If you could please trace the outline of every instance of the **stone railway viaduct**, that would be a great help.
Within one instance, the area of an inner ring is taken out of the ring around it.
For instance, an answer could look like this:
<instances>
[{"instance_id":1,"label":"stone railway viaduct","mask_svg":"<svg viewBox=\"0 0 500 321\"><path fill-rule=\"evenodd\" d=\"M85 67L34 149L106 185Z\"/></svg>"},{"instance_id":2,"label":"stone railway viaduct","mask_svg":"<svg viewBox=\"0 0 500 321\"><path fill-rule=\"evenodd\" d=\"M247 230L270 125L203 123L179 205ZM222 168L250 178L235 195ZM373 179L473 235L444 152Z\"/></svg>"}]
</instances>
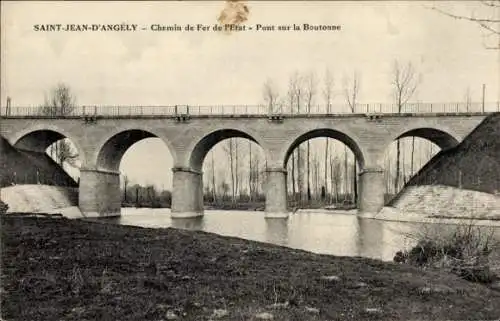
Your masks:
<instances>
[{"instance_id":1,"label":"stone railway viaduct","mask_svg":"<svg viewBox=\"0 0 500 321\"><path fill-rule=\"evenodd\" d=\"M282 116L248 115L149 116L145 115L83 116L48 117L38 116L10 116L1 118L0 134L17 148L31 151L44 152L54 142L65 137L71 139L78 149L81 165L79 196L79 207L85 216L119 216L121 204L119 166L122 156L131 145L145 138L158 137L166 144L173 157L172 217L193 217L203 215L202 164L207 153L214 145L227 138L238 137L249 139L261 146L267 159L266 206L266 218L287 218L286 163L293 149L306 140L318 137L331 137L344 143L353 151L359 163L359 212L378 212L384 205L383 163L384 153L390 143L401 137L416 136L428 139L444 149L454 147L486 118L486 113L461 113L451 114L428 113L424 114L377 114L299 115ZM144 155L145 164L148 156Z\"/></svg>"}]
</instances>

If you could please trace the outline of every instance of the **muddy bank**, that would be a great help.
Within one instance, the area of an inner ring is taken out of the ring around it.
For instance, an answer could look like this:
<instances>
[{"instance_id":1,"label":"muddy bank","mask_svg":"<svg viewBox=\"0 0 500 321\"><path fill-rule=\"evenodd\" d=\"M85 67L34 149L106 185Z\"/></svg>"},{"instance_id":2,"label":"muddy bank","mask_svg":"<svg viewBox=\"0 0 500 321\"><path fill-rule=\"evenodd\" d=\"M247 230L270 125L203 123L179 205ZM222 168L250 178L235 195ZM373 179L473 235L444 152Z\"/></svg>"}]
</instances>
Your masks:
<instances>
[{"instance_id":1,"label":"muddy bank","mask_svg":"<svg viewBox=\"0 0 500 321\"><path fill-rule=\"evenodd\" d=\"M200 232L171 229L147 229L76 220L44 218L2 217L2 317L7 320L258 320L271 317L275 320L396 320L493 319L500 317L500 294L481 285L469 283L452 275L435 271L421 271L411 267L367 259L319 255L272 245Z\"/></svg>"}]
</instances>

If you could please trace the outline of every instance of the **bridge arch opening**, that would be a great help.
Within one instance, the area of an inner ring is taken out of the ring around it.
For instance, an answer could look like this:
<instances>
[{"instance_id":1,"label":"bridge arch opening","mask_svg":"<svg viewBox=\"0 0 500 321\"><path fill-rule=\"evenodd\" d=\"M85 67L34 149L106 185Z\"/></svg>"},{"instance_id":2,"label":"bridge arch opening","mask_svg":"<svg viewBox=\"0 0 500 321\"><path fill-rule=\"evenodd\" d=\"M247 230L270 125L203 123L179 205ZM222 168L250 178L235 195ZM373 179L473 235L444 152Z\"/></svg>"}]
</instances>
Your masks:
<instances>
[{"instance_id":1,"label":"bridge arch opening","mask_svg":"<svg viewBox=\"0 0 500 321\"><path fill-rule=\"evenodd\" d=\"M12 144L19 151L17 156L10 159L17 159L16 164L12 164L14 168L21 165L23 169L9 171L13 184L40 184L64 186L77 186L79 181L80 173L79 168L84 157L81 153L81 149L76 145L75 141L60 131L53 129L39 129L23 134Z\"/></svg>"},{"instance_id":2,"label":"bridge arch opening","mask_svg":"<svg viewBox=\"0 0 500 321\"><path fill-rule=\"evenodd\" d=\"M385 171L384 177L386 194L386 203L401 191L404 187L414 176L423 174L419 173L424 166L429 163L434 156L442 150L446 150L456 146L460 143L457 138L443 130L432 128L416 128L404 132L395 138L386 149L383 160Z\"/></svg>"},{"instance_id":3,"label":"bridge arch opening","mask_svg":"<svg viewBox=\"0 0 500 321\"><path fill-rule=\"evenodd\" d=\"M216 145L224 140L228 139L243 138L251 141L255 143L260 146L256 139L250 135L242 131L234 129L224 129L212 132L204 137L196 144L191 153L190 160L190 165L193 169L197 171L201 171L203 164L203 162L208 152Z\"/></svg>"},{"instance_id":4,"label":"bridge arch opening","mask_svg":"<svg viewBox=\"0 0 500 321\"><path fill-rule=\"evenodd\" d=\"M312 130L296 138L286 151L284 163L287 170L287 188L289 207L322 207L328 205L342 206L350 208L357 207L358 189L358 173L364 165L364 156L358 144L350 137L344 133L330 128Z\"/></svg>"},{"instance_id":5,"label":"bridge arch opening","mask_svg":"<svg viewBox=\"0 0 500 321\"><path fill-rule=\"evenodd\" d=\"M203 198L205 205L214 206L218 208L233 208L238 204L242 206L253 206L257 208L263 208L265 199L264 192L266 158L264 151L256 139L248 133L234 129L226 129L212 132L201 139L193 148L190 158L190 166L194 170L202 173Z\"/></svg>"},{"instance_id":6,"label":"bridge arch opening","mask_svg":"<svg viewBox=\"0 0 500 321\"><path fill-rule=\"evenodd\" d=\"M444 150L454 147L460 143L457 138L450 134L442 130L433 128L414 128L416 129L409 130L403 133L396 138L397 139L408 137L416 137L427 140L438 146Z\"/></svg>"},{"instance_id":7,"label":"bridge arch opening","mask_svg":"<svg viewBox=\"0 0 500 321\"><path fill-rule=\"evenodd\" d=\"M120 132L112 136L103 144L98 153L96 166L99 170L119 173L120 177L119 185L122 205L127 206L132 205L136 207L170 207L171 203L172 175L173 157L168 146L163 140L153 133L145 130L137 129L133 129Z\"/></svg>"}]
</instances>

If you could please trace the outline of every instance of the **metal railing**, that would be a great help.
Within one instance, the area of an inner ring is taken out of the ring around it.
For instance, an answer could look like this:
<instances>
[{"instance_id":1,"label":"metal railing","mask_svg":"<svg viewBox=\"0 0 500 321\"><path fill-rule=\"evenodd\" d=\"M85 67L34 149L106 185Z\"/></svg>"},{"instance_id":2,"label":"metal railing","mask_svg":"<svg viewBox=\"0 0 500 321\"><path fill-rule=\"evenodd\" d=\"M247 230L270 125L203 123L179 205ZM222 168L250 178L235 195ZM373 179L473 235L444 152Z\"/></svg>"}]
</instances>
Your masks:
<instances>
[{"instance_id":1,"label":"metal railing","mask_svg":"<svg viewBox=\"0 0 500 321\"><path fill-rule=\"evenodd\" d=\"M352 108L345 104L303 106L300 110L284 105L267 106L263 105L188 105L166 106L74 106L63 111L36 106L24 107L19 106L0 107L0 117L59 118L83 117L88 116L111 117L148 117L155 116L174 117L179 115L200 116L258 116L281 115L287 116L328 115L367 114L420 114L433 113L456 114L500 112L500 103L495 101L490 103L407 103L400 107L396 104L384 103L375 103L357 104Z\"/></svg>"}]
</instances>

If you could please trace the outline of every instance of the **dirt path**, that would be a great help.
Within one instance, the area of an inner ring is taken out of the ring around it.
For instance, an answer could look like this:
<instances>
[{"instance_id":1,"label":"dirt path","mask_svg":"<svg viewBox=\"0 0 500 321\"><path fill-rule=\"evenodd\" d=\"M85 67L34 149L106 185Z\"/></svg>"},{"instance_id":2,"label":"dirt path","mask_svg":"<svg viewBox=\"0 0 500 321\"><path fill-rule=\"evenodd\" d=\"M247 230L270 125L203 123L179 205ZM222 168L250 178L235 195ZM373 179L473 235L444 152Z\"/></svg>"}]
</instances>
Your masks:
<instances>
[{"instance_id":1,"label":"dirt path","mask_svg":"<svg viewBox=\"0 0 500 321\"><path fill-rule=\"evenodd\" d=\"M423 272L411 267L362 258L326 256L267 244L220 236L208 233L168 229L147 229L63 219L41 218L2 218L2 290L1 300L2 317L8 320L250 320L339 320L492 320L500 318L500 293L459 279L452 275L433 271Z\"/></svg>"}]
</instances>

